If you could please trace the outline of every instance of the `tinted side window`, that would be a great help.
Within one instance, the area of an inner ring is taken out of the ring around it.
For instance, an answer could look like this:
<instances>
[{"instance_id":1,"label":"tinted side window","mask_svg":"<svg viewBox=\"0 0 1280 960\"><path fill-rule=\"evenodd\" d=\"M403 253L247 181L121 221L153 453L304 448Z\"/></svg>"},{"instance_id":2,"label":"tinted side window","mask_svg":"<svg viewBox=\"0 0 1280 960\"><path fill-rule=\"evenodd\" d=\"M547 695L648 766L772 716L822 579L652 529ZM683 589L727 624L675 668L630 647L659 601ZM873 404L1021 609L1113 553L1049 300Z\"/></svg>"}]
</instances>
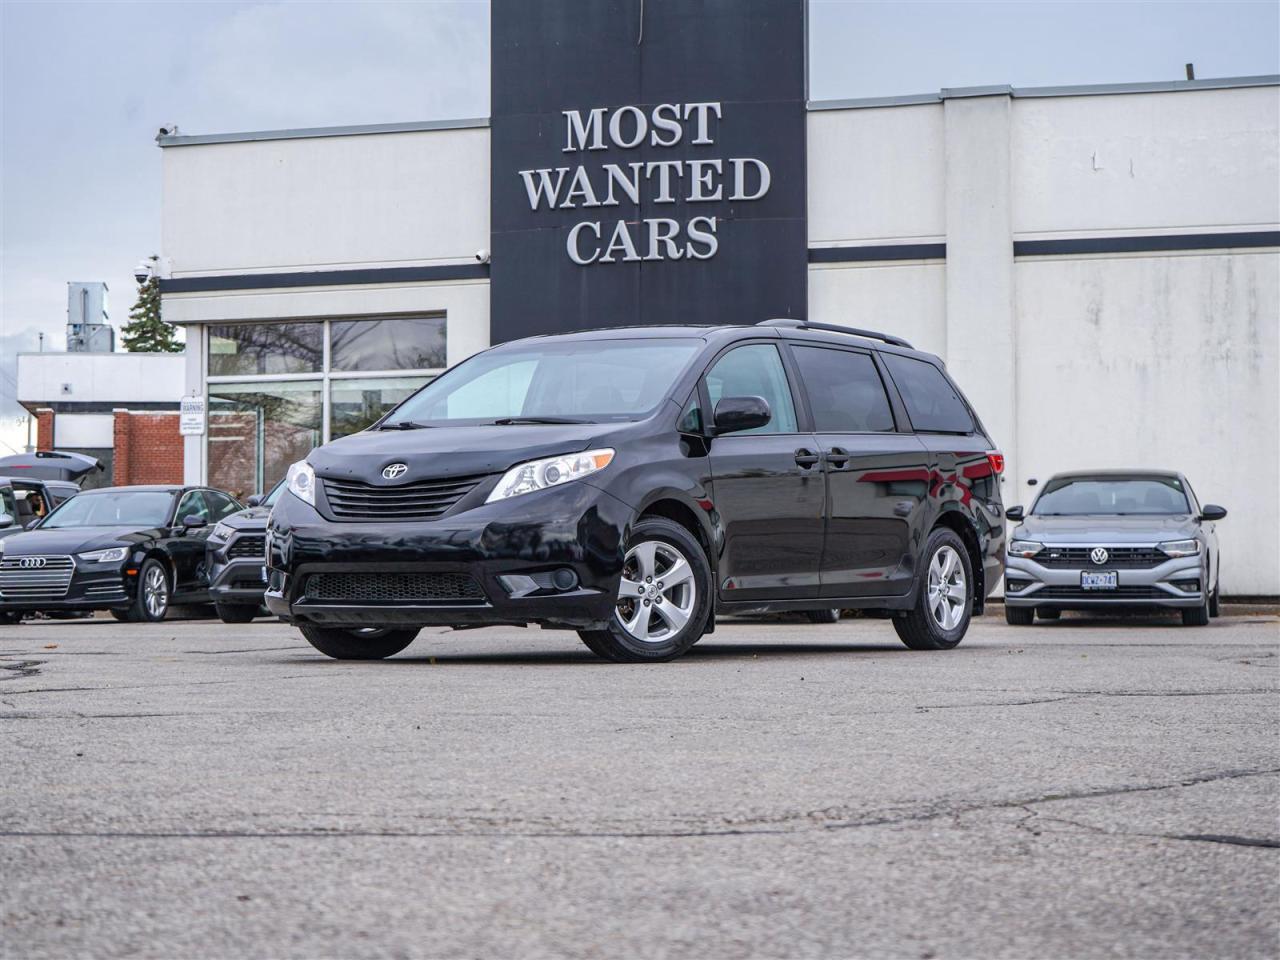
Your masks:
<instances>
[{"instance_id":1,"label":"tinted side window","mask_svg":"<svg viewBox=\"0 0 1280 960\"><path fill-rule=\"evenodd\" d=\"M794 346L793 350L818 432L882 432L895 430L888 398L872 358L866 354L808 346Z\"/></svg>"},{"instance_id":2,"label":"tinted side window","mask_svg":"<svg viewBox=\"0 0 1280 960\"><path fill-rule=\"evenodd\" d=\"M205 491L204 496L210 507L213 521L220 520L233 513L238 512L241 508L235 501L223 494L213 491Z\"/></svg>"},{"instance_id":3,"label":"tinted side window","mask_svg":"<svg viewBox=\"0 0 1280 960\"><path fill-rule=\"evenodd\" d=\"M974 430L974 423L964 403L950 383L938 368L929 362L882 352L883 358L901 394L914 428L922 432L969 433Z\"/></svg>"},{"instance_id":4,"label":"tinted side window","mask_svg":"<svg viewBox=\"0 0 1280 960\"><path fill-rule=\"evenodd\" d=\"M198 491L192 491L185 496L175 516L175 523L181 523L190 515L207 522L210 518L208 505L202 492Z\"/></svg>"},{"instance_id":5,"label":"tinted side window","mask_svg":"<svg viewBox=\"0 0 1280 960\"><path fill-rule=\"evenodd\" d=\"M771 413L771 421L763 427L736 432L734 436L764 433L793 433L797 431L797 421L785 371L776 347L770 344L749 344L732 350L720 358L706 375L706 382L713 412L720 399L727 397L755 396L762 397L768 403Z\"/></svg>"}]
</instances>

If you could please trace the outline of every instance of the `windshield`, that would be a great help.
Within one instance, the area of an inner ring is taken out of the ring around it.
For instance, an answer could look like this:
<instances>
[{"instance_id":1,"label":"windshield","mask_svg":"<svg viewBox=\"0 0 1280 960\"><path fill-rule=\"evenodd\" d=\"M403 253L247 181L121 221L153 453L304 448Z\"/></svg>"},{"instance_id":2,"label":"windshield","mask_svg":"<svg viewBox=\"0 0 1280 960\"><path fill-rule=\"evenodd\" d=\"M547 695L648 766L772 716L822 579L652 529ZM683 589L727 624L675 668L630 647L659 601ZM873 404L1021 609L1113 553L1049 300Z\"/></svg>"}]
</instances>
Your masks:
<instances>
[{"instance_id":1,"label":"windshield","mask_svg":"<svg viewBox=\"0 0 1280 960\"><path fill-rule=\"evenodd\" d=\"M286 488L286 482L282 479L270 491L262 502L263 506L274 506Z\"/></svg>"},{"instance_id":2,"label":"windshield","mask_svg":"<svg viewBox=\"0 0 1280 960\"><path fill-rule=\"evenodd\" d=\"M1032 511L1033 515L1050 516L1091 515L1174 515L1190 513L1187 496L1180 481L1173 477L1112 478L1108 477L1070 477L1051 480L1036 502Z\"/></svg>"},{"instance_id":3,"label":"windshield","mask_svg":"<svg viewBox=\"0 0 1280 960\"><path fill-rule=\"evenodd\" d=\"M43 522L41 529L104 526L131 526L140 529L163 526L167 522L174 494L168 491L114 491L83 493L66 501Z\"/></svg>"},{"instance_id":4,"label":"windshield","mask_svg":"<svg viewBox=\"0 0 1280 960\"><path fill-rule=\"evenodd\" d=\"M522 346L479 354L443 375L401 404L382 425L383 429L401 424L430 424L444 422L490 423L508 421L599 422L641 419L661 403L679 374L704 343L700 339L685 339L615 339L533 342Z\"/></svg>"}]
</instances>

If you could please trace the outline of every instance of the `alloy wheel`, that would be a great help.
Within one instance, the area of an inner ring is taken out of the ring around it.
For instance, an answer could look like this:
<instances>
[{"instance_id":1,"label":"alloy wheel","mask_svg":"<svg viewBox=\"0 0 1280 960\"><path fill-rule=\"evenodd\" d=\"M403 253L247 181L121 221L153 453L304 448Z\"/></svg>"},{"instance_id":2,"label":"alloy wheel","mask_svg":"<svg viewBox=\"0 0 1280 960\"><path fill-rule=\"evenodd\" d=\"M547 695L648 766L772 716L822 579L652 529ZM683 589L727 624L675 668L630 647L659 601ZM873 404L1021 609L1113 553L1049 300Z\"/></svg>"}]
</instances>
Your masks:
<instances>
[{"instance_id":1,"label":"alloy wheel","mask_svg":"<svg viewBox=\"0 0 1280 960\"><path fill-rule=\"evenodd\" d=\"M143 592L144 602L148 615L154 619L160 619L167 609L168 597L168 590L167 579L164 571L159 565L151 565L147 571L143 585Z\"/></svg>"},{"instance_id":2,"label":"alloy wheel","mask_svg":"<svg viewBox=\"0 0 1280 960\"><path fill-rule=\"evenodd\" d=\"M945 631L954 630L962 620L967 599L967 587L963 564L954 547L944 545L933 555L928 572L928 606L935 623Z\"/></svg>"},{"instance_id":3,"label":"alloy wheel","mask_svg":"<svg viewBox=\"0 0 1280 960\"><path fill-rule=\"evenodd\" d=\"M617 621L632 638L647 643L663 643L684 629L694 611L697 599L697 589L691 564L677 547L664 541L648 540L634 545L626 554L616 610Z\"/></svg>"}]
</instances>

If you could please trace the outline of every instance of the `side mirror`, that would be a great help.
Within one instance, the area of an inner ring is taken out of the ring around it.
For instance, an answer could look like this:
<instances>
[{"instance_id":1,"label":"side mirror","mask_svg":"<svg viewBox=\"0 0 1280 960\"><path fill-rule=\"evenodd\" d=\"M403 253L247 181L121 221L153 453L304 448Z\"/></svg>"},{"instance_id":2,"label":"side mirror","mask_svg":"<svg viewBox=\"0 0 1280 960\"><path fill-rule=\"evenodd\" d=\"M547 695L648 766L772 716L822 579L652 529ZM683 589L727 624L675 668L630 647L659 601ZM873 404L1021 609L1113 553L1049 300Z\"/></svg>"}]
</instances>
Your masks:
<instances>
[{"instance_id":1,"label":"side mirror","mask_svg":"<svg viewBox=\"0 0 1280 960\"><path fill-rule=\"evenodd\" d=\"M1005 511L1005 515L1008 520L1016 521L1020 521L1024 519L1024 508L1020 505L1015 505L1010 507Z\"/></svg>"},{"instance_id":2,"label":"side mirror","mask_svg":"<svg viewBox=\"0 0 1280 960\"><path fill-rule=\"evenodd\" d=\"M207 520L195 514L190 514L182 518L182 528L185 530L192 530L206 527L209 524Z\"/></svg>"},{"instance_id":3,"label":"side mirror","mask_svg":"<svg viewBox=\"0 0 1280 960\"><path fill-rule=\"evenodd\" d=\"M245 502L248 507L256 507L262 504L266 498L264 494L256 494L247 498Z\"/></svg>"},{"instance_id":4,"label":"side mirror","mask_svg":"<svg viewBox=\"0 0 1280 960\"><path fill-rule=\"evenodd\" d=\"M33 530L38 526L40 522L40 518L29 520L22 529L26 530Z\"/></svg>"},{"instance_id":5,"label":"side mirror","mask_svg":"<svg viewBox=\"0 0 1280 960\"><path fill-rule=\"evenodd\" d=\"M14 523L14 518L6 512L0 512L0 529L10 528Z\"/></svg>"},{"instance_id":6,"label":"side mirror","mask_svg":"<svg viewBox=\"0 0 1280 960\"><path fill-rule=\"evenodd\" d=\"M758 428L767 425L771 419L771 413L767 401L758 396L725 397L716 404L714 414L714 426L716 435Z\"/></svg>"},{"instance_id":7,"label":"side mirror","mask_svg":"<svg viewBox=\"0 0 1280 960\"><path fill-rule=\"evenodd\" d=\"M1204 504L1199 518L1203 521L1216 521L1224 519L1227 515L1227 510L1222 506L1211 504Z\"/></svg>"}]
</instances>

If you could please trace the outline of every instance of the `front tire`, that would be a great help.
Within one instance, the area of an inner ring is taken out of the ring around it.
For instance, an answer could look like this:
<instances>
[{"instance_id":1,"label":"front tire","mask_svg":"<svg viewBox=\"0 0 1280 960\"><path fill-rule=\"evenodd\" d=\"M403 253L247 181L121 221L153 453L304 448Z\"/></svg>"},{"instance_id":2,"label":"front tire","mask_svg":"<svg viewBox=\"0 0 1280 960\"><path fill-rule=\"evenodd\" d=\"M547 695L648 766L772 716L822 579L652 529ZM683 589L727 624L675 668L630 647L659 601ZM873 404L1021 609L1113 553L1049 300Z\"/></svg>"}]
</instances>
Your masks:
<instances>
[{"instance_id":1,"label":"front tire","mask_svg":"<svg viewBox=\"0 0 1280 960\"><path fill-rule=\"evenodd\" d=\"M1192 608L1184 608L1181 612L1182 624L1185 626L1205 626L1209 624L1211 613L1210 601L1207 597L1200 607Z\"/></svg>"},{"instance_id":2,"label":"front tire","mask_svg":"<svg viewBox=\"0 0 1280 960\"><path fill-rule=\"evenodd\" d=\"M967 549L958 535L948 527L938 527L930 534L923 552L923 580L916 603L904 616L893 618L894 627L904 645L915 650L943 650L957 647L967 631L973 608L972 586L975 582Z\"/></svg>"},{"instance_id":3,"label":"front tire","mask_svg":"<svg viewBox=\"0 0 1280 960\"><path fill-rule=\"evenodd\" d=\"M1220 615L1220 587L1218 581L1215 580L1214 588L1209 601L1209 614L1211 618L1218 618Z\"/></svg>"},{"instance_id":4,"label":"front tire","mask_svg":"<svg viewBox=\"0 0 1280 960\"><path fill-rule=\"evenodd\" d=\"M216 614L223 623L232 624L243 624L251 622L258 615L258 606L242 604L225 604L217 603L215 607Z\"/></svg>"},{"instance_id":5,"label":"front tire","mask_svg":"<svg viewBox=\"0 0 1280 960\"><path fill-rule=\"evenodd\" d=\"M22 621L23 614L18 611L5 611L0 613L0 625L17 625Z\"/></svg>"},{"instance_id":6,"label":"front tire","mask_svg":"<svg viewBox=\"0 0 1280 960\"><path fill-rule=\"evenodd\" d=\"M595 654L614 662L661 662L681 656L701 638L711 612L712 577L710 565L699 541L682 526L664 518L650 516L632 525L614 614L605 630L578 631L581 639Z\"/></svg>"},{"instance_id":7,"label":"front tire","mask_svg":"<svg viewBox=\"0 0 1280 960\"><path fill-rule=\"evenodd\" d=\"M1005 609L1005 616L1007 624L1014 626L1029 626L1034 623L1035 615L1035 608L1011 607L1006 602Z\"/></svg>"},{"instance_id":8,"label":"front tire","mask_svg":"<svg viewBox=\"0 0 1280 960\"><path fill-rule=\"evenodd\" d=\"M137 596L129 612L129 620L136 622L160 622L165 619L169 609L171 590L168 571L164 563L154 557L145 561L141 569L137 589Z\"/></svg>"},{"instance_id":9,"label":"front tire","mask_svg":"<svg viewBox=\"0 0 1280 960\"><path fill-rule=\"evenodd\" d=\"M378 660L390 657L403 650L411 644L419 632L418 628L357 628L349 629L324 627L308 624L299 626L300 631L312 646L325 655L338 660Z\"/></svg>"}]
</instances>

